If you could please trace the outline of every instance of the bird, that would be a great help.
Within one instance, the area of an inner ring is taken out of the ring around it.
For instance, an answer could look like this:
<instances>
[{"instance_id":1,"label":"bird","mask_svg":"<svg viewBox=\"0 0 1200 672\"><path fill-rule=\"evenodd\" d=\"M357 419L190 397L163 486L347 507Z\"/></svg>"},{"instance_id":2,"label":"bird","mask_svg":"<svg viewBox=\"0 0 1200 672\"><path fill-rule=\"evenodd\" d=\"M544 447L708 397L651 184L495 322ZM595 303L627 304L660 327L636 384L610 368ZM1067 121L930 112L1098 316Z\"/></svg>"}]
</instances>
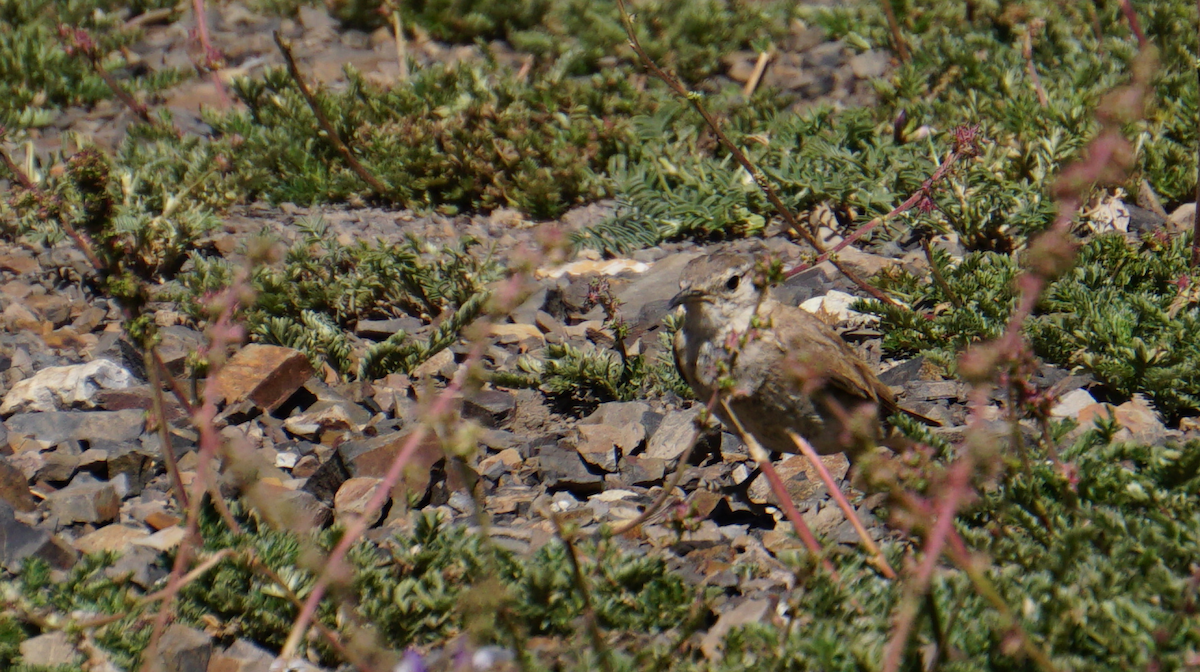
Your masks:
<instances>
[{"instance_id":1,"label":"bird","mask_svg":"<svg viewBox=\"0 0 1200 672\"><path fill-rule=\"evenodd\" d=\"M713 409L720 421L744 439L747 433L769 452L800 453L789 431L805 438L820 455L844 453L851 459L886 439L889 430L881 420L899 412L912 413L900 408L890 388L878 379L867 363L825 322L807 311L775 300L752 256L734 253L718 253L692 259L681 272L680 289L668 305L683 308L683 319L671 342L677 370L703 403L721 389L721 401Z\"/></svg>"}]
</instances>

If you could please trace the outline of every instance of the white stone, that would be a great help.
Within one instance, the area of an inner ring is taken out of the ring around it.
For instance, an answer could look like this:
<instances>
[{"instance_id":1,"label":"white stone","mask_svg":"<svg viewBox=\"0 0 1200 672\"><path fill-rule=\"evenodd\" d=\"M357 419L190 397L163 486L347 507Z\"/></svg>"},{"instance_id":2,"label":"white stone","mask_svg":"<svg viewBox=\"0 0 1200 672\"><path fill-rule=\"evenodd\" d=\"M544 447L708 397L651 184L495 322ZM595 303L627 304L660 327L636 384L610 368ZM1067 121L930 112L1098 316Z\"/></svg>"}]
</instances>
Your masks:
<instances>
[{"instance_id":1,"label":"white stone","mask_svg":"<svg viewBox=\"0 0 1200 672\"><path fill-rule=\"evenodd\" d=\"M628 259L592 260L583 260L572 262L556 268L548 269L538 269L534 274L538 279L549 278L556 279L566 275L577 276L595 273L600 275L613 276L626 272L643 273L650 269L649 264Z\"/></svg>"},{"instance_id":2,"label":"white stone","mask_svg":"<svg viewBox=\"0 0 1200 672\"><path fill-rule=\"evenodd\" d=\"M1051 416L1063 418L1070 417L1077 417L1082 410L1088 406L1096 403L1094 397L1084 389L1080 388L1072 391L1062 396L1059 401L1050 411Z\"/></svg>"},{"instance_id":3,"label":"white stone","mask_svg":"<svg viewBox=\"0 0 1200 672\"><path fill-rule=\"evenodd\" d=\"M1084 220L1094 233L1101 234L1115 231L1128 232L1128 228L1131 218L1129 209L1119 197L1111 196L1105 198L1094 207L1083 213Z\"/></svg>"},{"instance_id":4,"label":"white stone","mask_svg":"<svg viewBox=\"0 0 1200 672\"><path fill-rule=\"evenodd\" d=\"M84 364L45 368L31 377L16 384L5 396L0 408L0 414L5 416L20 412L52 411L94 407L94 397L103 389L123 389L133 386L136 381L132 373L112 361L105 359L98 359Z\"/></svg>"},{"instance_id":5,"label":"white stone","mask_svg":"<svg viewBox=\"0 0 1200 672\"><path fill-rule=\"evenodd\" d=\"M835 318L837 322L843 322L857 318L878 319L873 316L869 316L848 307L859 299L847 293L836 290L832 290L822 297L814 297L802 303L799 308L818 315L823 313Z\"/></svg>"},{"instance_id":6,"label":"white stone","mask_svg":"<svg viewBox=\"0 0 1200 672\"><path fill-rule=\"evenodd\" d=\"M590 496L588 500L596 500L606 502L614 502L637 496L635 492L629 490L619 489L606 490L598 494Z\"/></svg>"}]
</instances>

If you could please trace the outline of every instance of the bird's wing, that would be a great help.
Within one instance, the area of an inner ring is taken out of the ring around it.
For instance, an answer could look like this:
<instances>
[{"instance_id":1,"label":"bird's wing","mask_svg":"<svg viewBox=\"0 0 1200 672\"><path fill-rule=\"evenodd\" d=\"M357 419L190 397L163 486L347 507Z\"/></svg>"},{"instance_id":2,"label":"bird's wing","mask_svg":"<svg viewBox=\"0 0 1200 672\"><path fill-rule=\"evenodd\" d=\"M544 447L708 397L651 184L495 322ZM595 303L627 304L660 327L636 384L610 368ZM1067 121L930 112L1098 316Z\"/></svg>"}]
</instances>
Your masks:
<instances>
[{"instance_id":1,"label":"bird's wing","mask_svg":"<svg viewBox=\"0 0 1200 672\"><path fill-rule=\"evenodd\" d=\"M898 408L890 388L881 382L866 363L836 332L817 317L801 309L780 304L771 314L775 333L788 336L778 344L801 371L810 367L812 375L822 377L828 386L850 398L877 403L886 414L894 413Z\"/></svg>"}]
</instances>

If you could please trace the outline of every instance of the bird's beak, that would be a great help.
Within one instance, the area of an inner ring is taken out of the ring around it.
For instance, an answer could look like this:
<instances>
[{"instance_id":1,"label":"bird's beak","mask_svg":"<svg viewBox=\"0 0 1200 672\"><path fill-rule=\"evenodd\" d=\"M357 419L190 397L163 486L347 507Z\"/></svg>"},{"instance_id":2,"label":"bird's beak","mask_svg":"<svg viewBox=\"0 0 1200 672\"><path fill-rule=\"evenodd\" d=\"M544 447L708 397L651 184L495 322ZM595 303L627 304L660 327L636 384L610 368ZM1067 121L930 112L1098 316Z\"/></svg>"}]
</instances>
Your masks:
<instances>
[{"instance_id":1,"label":"bird's beak","mask_svg":"<svg viewBox=\"0 0 1200 672\"><path fill-rule=\"evenodd\" d=\"M670 310L693 301L702 300L705 296L704 292L693 288L689 288L681 291L670 300L669 306Z\"/></svg>"}]
</instances>

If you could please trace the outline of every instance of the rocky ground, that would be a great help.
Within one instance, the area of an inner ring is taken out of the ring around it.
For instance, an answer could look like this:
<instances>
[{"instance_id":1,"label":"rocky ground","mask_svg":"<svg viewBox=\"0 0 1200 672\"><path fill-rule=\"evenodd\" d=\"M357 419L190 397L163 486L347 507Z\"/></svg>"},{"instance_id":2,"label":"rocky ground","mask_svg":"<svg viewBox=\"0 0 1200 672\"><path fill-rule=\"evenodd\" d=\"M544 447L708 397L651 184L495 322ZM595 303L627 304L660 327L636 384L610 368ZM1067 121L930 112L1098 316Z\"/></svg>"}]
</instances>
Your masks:
<instances>
[{"instance_id":1,"label":"rocky ground","mask_svg":"<svg viewBox=\"0 0 1200 672\"><path fill-rule=\"evenodd\" d=\"M79 280L90 272L82 256L66 243L47 249L17 241L0 246L0 566L12 573L27 556L45 558L58 572L72 567L84 553L115 550L125 555L109 572L149 589L165 575L157 556L180 543L183 533L163 465L162 445L147 412L153 399L139 353L126 341L115 305L86 291ZM302 353L277 346L248 345L219 374L221 434L260 476L249 495L291 527L321 526L359 514L417 421L424 401L451 379L465 356L465 348L446 349L412 373L364 383L344 383L311 367ZM497 544L528 554L555 538L544 511L554 511L586 532L632 520L663 492L690 440L700 407L676 396L603 404L579 414L566 412L540 391L489 387L462 398L462 413L486 428L466 465L476 477ZM719 619L704 637L709 651L734 624L772 618L774 605L794 580L775 555L798 545L737 438L712 426L705 431L665 509L621 541L633 552L661 554L691 581L724 589ZM484 360L491 371L512 371L521 355L537 356L550 343L607 349L613 343L599 309L584 305L592 279L606 277L631 328L630 342L651 357L662 354L658 334L684 263L718 247L772 253L786 262L799 260L806 248L780 237L707 246L681 242L639 251L618 265L585 251L565 266L539 269L537 291L495 329ZM321 214L339 240L396 240L409 233L434 242L469 235L488 242L501 255L535 239L537 227L511 212L449 218L379 210L252 205L224 214L225 227L209 240L217 252L235 259L242 241L266 228L285 241L297 238L296 220ZM300 21L268 19L227 4L212 16L216 42L234 73L251 74L279 61L269 31L277 27L296 41L303 67L317 79L336 84L344 62L386 82L398 75L390 34L341 31L323 12L303 10ZM827 263L796 276L777 290L782 299L822 313L873 362L908 407L944 423L936 431L951 440L963 437L966 387L917 361L883 361L872 320L845 307L858 290ZM870 102L866 81L888 65L883 55L858 55L799 26L791 50L766 72L772 84L851 104ZM475 501L463 492L436 441L422 448L369 535L381 544L411 525L413 512L434 510L457 525L476 526ZM776 464L805 520L825 543L855 545L858 538L804 457L786 455ZM118 142L129 114L111 105L66 112L38 142L41 149L54 149L68 129L110 146ZM1046 366L1038 380L1061 395L1055 415L1089 422L1107 409L1089 394L1090 379ZM167 366L179 375L204 336L173 304L155 304ZM191 44L185 23L147 26L146 39L133 50L150 66L189 65ZM1153 444L1197 433L1195 423L1167 430L1147 405L1136 399L1114 409L1131 437ZM198 108L220 100L212 83L200 80L179 87L166 100L180 128L203 133ZM270 654L245 641L215 652L209 635L177 624L168 640L181 650L249 662L269 660ZM195 478L197 434L183 410L167 396L171 441L186 483ZM924 265L920 250L896 248L888 257L848 248L842 259L866 276L893 264ZM78 654L58 632L29 640L20 647L27 663L74 662ZM824 458L875 536L892 534L874 517L881 500L852 492L844 456ZM356 337L378 342L401 328L419 335L432 327L413 318L359 323ZM478 59L478 49L425 42L412 45L420 60ZM593 221L609 207L602 203L575 210L560 224L568 229ZM753 53L730 59L728 77L745 81ZM520 68L521 57L493 44L495 52ZM221 488L232 497L240 485L229 476ZM993 417L1002 423L998 398Z\"/></svg>"}]
</instances>

